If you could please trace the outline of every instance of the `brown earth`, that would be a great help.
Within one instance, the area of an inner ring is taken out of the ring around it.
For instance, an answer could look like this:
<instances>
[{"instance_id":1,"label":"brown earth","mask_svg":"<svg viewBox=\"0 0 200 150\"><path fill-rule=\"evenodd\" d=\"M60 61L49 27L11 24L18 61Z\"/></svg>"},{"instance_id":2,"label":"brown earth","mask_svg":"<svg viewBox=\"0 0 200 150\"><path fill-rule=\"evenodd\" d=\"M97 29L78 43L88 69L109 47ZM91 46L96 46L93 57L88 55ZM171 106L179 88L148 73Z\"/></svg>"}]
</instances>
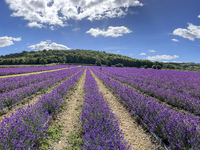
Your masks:
<instances>
[{"instance_id":1,"label":"brown earth","mask_svg":"<svg viewBox=\"0 0 200 150\"><path fill-rule=\"evenodd\" d=\"M157 141L143 128L142 125L138 124L138 123L137 119L131 116L128 109L123 105L125 104L120 103L118 99L113 93L111 90L106 87L103 83L97 76L93 74L93 76L94 76L99 88L99 90L102 94L105 100L106 101L107 101L109 106L112 110L115 115L117 116L118 120L120 123L119 127L123 130L125 140L130 144L131 144L131 148L134 150L164 150L164 148L159 145Z\"/></svg>"},{"instance_id":2,"label":"brown earth","mask_svg":"<svg viewBox=\"0 0 200 150\"><path fill-rule=\"evenodd\" d=\"M68 68L64 68L49 70L44 71L32 72L28 73L16 74L10 75L0 76L0 78L12 77L16 76L29 75L34 74L38 74L42 73L55 71L69 69L74 68L76 67L72 67ZM78 67L80 67L79 65Z\"/></svg>"},{"instance_id":3,"label":"brown earth","mask_svg":"<svg viewBox=\"0 0 200 150\"><path fill-rule=\"evenodd\" d=\"M15 106L8 109L3 112L0 113L0 122L7 116L11 115L11 114L16 112L16 111L22 107L24 108L29 107L27 106L33 104L38 100L40 100L38 99L44 95L44 94L42 94L36 93L38 94L34 94L25 100L24 100L20 103ZM54 84L54 85L47 89L47 90L45 94L47 93L50 93L53 89L54 88L59 85L63 82L67 80L68 79L73 76L73 75L59 82ZM76 74L75 72L74 76Z\"/></svg>"},{"instance_id":4,"label":"brown earth","mask_svg":"<svg viewBox=\"0 0 200 150\"><path fill-rule=\"evenodd\" d=\"M98 71L97 69L96 71L104 75L105 76L106 76L118 82L123 84L128 87L133 89L135 91L142 95L146 96L144 97L152 98L157 102L163 105L164 106L170 107L168 108L175 110L173 111L177 111L183 114L184 115L190 115L196 117L200 117L197 115L193 114L186 110L180 109L176 107L171 105L166 102L154 97L155 96L151 96L146 93L145 93L141 90L135 88L124 82L118 80L103 73Z\"/></svg>"},{"instance_id":5,"label":"brown earth","mask_svg":"<svg viewBox=\"0 0 200 150\"><path fill-rule=\"evenodd\" d=\"M67 109L58 114L58 116L54 124L57 123L63 123L62 129L62 133L63 135L58 143L51 143L51 147L50 150L61 150L66 149L67 146L69 146L66 138L73 132L79 132L79 127L78 129L76 125L77 123L77 115L81 113L81 110L77 110L76 108L84 101L84 84L85 82L86 70L77 83L75 89L70 92L66 99L67 102L65 107L67 108Z\"/></svg>"}]
</instances>

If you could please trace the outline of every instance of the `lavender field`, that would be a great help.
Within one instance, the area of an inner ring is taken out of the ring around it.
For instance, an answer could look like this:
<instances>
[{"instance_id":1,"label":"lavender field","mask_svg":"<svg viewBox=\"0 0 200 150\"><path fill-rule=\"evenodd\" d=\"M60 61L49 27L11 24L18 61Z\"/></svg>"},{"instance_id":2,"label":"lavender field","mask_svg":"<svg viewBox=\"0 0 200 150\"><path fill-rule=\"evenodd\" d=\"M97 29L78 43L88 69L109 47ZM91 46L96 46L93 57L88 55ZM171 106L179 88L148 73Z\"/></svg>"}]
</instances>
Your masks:
<instances>
[{"instance_id":1,"label":"lavender field","mask_svg":"<svg viewBox=\"0 0 200 150\"><path fill-rule=\"evenodd\" d=\"M10 75L15 74L20 74L27 73L36 72L50 70L59 69L63 68L74 67L78 65L57 65L55 66L46 66L30 67L26 67L10 68L0 68L0 76Z\"/></svg>"},{"instance_id":2,"label":"lavender field","mask_svg":"<svg viewBox=\"0 0 200 150\"><path fill-rule=\"evenodd\" d=\"M60 70L29 75L24 75L13 77L0 78L0 145L0 149L18 150L28 149L65 149L104 150L119 150L142 149L170 149L174 150L179 149L187 150L192 149L200 149L200 73L162 70L104 67L100 68L95 66L85 67L71 67L66 69L64 66L51 66L50 71L57 68L64 68ZM62 135L57 142L53 142L48 134L52 128L56 128L56 124L62 124ZM30 68L26 66L22 72L13 71L16 73L30 72ZM116 111L123 109L127 114L116 115ZM72 143L67 140L69 135L74 135ZM124 123L123 120L129 115L130 122ZM152 135L156 135L162 142L155 142L156 140ZM47 138L49 141L45 148L43 140ZM133 133L134 136L129 136L128 133ZM39 71L37 67L31 69ZM114 96L115 100L110 103Z\"/></svg>"}]
</instances>

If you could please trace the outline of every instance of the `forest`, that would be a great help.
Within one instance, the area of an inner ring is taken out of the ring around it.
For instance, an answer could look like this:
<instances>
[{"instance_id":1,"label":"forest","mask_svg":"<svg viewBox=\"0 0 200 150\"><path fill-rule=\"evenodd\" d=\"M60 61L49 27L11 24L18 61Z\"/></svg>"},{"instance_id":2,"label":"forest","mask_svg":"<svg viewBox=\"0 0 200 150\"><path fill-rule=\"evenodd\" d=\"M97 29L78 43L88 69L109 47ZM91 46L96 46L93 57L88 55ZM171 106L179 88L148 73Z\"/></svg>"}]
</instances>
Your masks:
<instances>
[{"instance_id":1,"label":"forest","mask_svg":"<svg viewBox=\"0 0 200 150\"><path fill-rule=\"evenodd\" d=\"M44 65L53 63L64 64L73 64L88 65L105 66L126 67L144 68L163 69L182 70L195 71L199 71L200 69L200 64L190 63L165 63L157 61L153 62L149 60L142 60L129 57L118 54L106 53L105 51L83 50L78 49L74 50L47 50L43 49L45 50L33 51L23 51L20 53L16 53L5 55L6 56L1 55L0 58L0 65L24 65L22 64L29 65Z\"/></svg>"}]
</instances>

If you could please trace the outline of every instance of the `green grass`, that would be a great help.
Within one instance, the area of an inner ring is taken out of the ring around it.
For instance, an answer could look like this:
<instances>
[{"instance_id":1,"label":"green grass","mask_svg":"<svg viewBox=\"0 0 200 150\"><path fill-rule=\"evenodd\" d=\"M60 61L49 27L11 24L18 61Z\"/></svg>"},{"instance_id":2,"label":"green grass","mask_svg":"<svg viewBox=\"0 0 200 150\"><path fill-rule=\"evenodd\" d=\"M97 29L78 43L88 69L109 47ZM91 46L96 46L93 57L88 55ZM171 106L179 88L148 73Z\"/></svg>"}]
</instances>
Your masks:
<instances>
[{"instance_id":1,"label":"green grass","mask_svg":"<svg viewBox=\"0 0 200 150\"><path fill-rule=\"evenodd\" d=\"M63 125L60 123L56 124L56 127L54 128L51 126L50 126L48 131L46 131L46 136L48 136L48 138L45 138L45 136L42 140L42 144L40 148L40 150L48 150L50 146L50 143L53 142L59 142L62 136L62 129Z\"/></svg>"}]
</instances>

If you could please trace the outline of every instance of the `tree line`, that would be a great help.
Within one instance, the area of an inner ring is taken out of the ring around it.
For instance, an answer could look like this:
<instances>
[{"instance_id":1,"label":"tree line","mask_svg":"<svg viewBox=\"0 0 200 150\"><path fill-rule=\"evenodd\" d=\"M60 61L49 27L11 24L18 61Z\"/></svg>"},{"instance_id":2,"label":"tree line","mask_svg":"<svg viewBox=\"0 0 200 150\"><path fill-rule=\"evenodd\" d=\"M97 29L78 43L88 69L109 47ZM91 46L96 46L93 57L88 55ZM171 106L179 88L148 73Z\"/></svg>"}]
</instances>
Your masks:
<instances>
[{"instance_id":1,"label":"tree line","mask_svg":"<svg viewBox=\"0 0 200 150\"><path fill-rule=\"evenodd\" d=\"M61 64L70 63L84 64L101 66L102 65L106 66L127 67L147 68L160 69L164 68L165 69L183 69L185 68L181 66L177 66L173 64L167 64L160 62L157 61L153 62L149 60L141 60L121 55L117 54L107 53L105 51L101 51L85 50L75 49L77 50L47 50L33 51L27 52L29 51L23 51L20 53L16 53L3 56L2 54L0 57L0 65L13 65L32 64L37 65L35 64L40 64L61 63Z\"/></svg>"}]
</instances>

